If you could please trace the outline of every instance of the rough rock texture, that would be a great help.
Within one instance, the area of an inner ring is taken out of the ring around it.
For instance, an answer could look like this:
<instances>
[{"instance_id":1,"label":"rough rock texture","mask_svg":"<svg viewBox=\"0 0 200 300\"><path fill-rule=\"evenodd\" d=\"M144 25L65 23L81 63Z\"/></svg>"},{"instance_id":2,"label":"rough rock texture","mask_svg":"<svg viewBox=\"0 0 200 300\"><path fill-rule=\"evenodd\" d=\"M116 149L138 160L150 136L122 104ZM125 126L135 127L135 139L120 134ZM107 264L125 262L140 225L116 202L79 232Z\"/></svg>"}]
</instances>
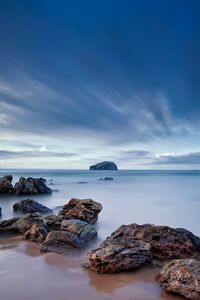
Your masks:
<instances>
[{"instance_id":1,"label":"rough rock texture","mask_svg":"<svg viewBox=\"0 0 200 300\"><path fill-rule=\"evenodd\" d=\"M6 175L2 177L0 177L0 193L9 193L13 192L13 187L12 182L13 178L12 175Z\"/></svg>"},{"instance_id":2,"label":"rough rock texture","mask_svg":"<svg viewBox=\"0 0 200 300\"><path fill-rule=\"evenodd\" d=\"M62 253L70 249L80 249L84 247L84 242L74 234L66 231L53 231L49 232L45 240L40 246L40 251L45 252L55 252Z\"/></svg>"},{"instance_id":3,"label":"rough rock texture","mask_svg":"<svg viewBox=\"0 0 200 300\"><path fill-rule=\"evenodd\" d=\"M97 232L95 228L91 225L86 222L80 220L74 219L72 220L64 220L61 225L61 230L66 231L67 231L76 235L84 242L86 242L93 238L94 238L97 236Z\"/></svg>"},{"instance_id":4,"label":"rough rock texture","mask_svg":"<svg viewBox=\"0 0 200 300\"><path fill-rule=\"evenodd\" d=\"M140 267L146 263L151 261L151 248L150 244L142 241L138 241L126 236L119 237L114 238L110 237L100 244L99 248L92 250L88 253L89 261L88 267L92 270L98 273L114 273L125 270L131 270Z\"/></svg>"},{"instance_id":5,"label":"rough rock texture","mask_svg":"<svg viewBox=\"0 0 200 300\"><path fill-rule=\"evenodd\" d=\"M114 162L108 161L103 161L105 162L101 162L96 164L89 167L90 170L118 170L117 166Z\"/></svg>"},{"instance_id":6,"label":"rough rock texture","mask_svg":"<svg viewBox=\"0 0 200 300\"><path fill-rule=\"evenodd\" d=\"M68 204L64 205L63 209L60 211L58 215L63 217L65 219L79 219L87 222L91 224L93 224L97 221L98 217L98 213L102 210L102 206L100 203L96 202L91 199L78 199L72 198L69 202Z\"/></svg>"},{"instance_id":7,"label":"rough rock texture","mask_svg":"<svg viewBox=\"0 0 200 300\"><path fill-rule=\"evenodd\" d=\"M34 224L39 226L43 226L44 225L43 220L41 214L37 213L31 213L26 216L22 218L18 218L18 220L12 224L12 229L19 233L21 233L23 234L31 228Z\"/></svg>"},{"instance_id":8,"label":"rough rock texture","mask_svg":"<svg viewBox=\"0 0 200 300\"><path fill-rule=\"evenodd\" d=\"M180 258L200 258L200 238L191 233L191 232L184 229L176 228L171 228L167 226L158 226L150 224L139 225L137 224L133 224L129 225L123 225L116 230L116 231L112 233L112 238L115 238L119 236L128 236L137 240L141 240L150 244L152 248L152 253L154 258L162 260L166 260Z\"/></svg>"},{"instance_id":9,"label":"rough rock texture","mask_svg":"<svg viewBox=\"0 0 200 300\"><path fill-rule=\"evenodd\" d=\"M45 206L34 200L29 199L25 199L25 200L20 201L16 203L13 205L13 209L15 212L26 213L31 213L38 212L42 214L52 213L52 210Z\"/></svg>"},{"instance_id":10,"label":"rough rock texture","mask_svg":"<svg viewBox=\"0 0 200 300\"><path fill-rule=\"evenodd\" d=\"M183 296L188 299L196 300L200 300L200 261L193 259L180 259L174 260L163 267L158 277L159 282L165 291L172 293L177 293Z\"/></svg>"},{"instance_id":11,"label":"rough rock texture","mask_svg":"<svg viewBox=\"0 0 200 300\"><path fill-rule=\"evenodd\" d=\"M34 242L40 242L44 241L48 233L48 230L44 227L46 226L38 226L34 224L33 224L31 228L26 232L25 231L24 238L25 239L30 240Z\"/></svg>"},{"instance_id":12,"label":"rough rock texture","mask_svg":"<svg viewBox=\"0 0 200 300\"><path fill-rule=\"evenodd\" d=\"M43 221L45 225L49 230L49 231L53 230L55 231L60 230L61 224L63 220L63 217L62 216L50 215L46 217L43 220Z\"/></svg>"},{"instance_id":13,"label":"rough rock texture","mask_svg":"<svg viewBox=\"0 0 200 300\"><path fill-rule=\"evenodd\" d=\"M14 189L16 194L23 195L43 194L48 194L52 193L52 190L48 187L47 187L45 183L45 179L41 178L36 178L28 177L27 179L23 177L22 176L16 184L15 183Z\"/></svg>"},{"instance_id":14,"label":"rough rock texture","mask_svg":"<svg viewBox=\"0 0 200 300\"><path fill-rule=\"evenodd\" d=\"M17 217L14 218L8 219L9 220L4 220L0 221L0 232L4 232L15 231L16 233L16 230L13 225L14 224L16 224L14 223L20 219Z\"/></svg>"}]
</instances>

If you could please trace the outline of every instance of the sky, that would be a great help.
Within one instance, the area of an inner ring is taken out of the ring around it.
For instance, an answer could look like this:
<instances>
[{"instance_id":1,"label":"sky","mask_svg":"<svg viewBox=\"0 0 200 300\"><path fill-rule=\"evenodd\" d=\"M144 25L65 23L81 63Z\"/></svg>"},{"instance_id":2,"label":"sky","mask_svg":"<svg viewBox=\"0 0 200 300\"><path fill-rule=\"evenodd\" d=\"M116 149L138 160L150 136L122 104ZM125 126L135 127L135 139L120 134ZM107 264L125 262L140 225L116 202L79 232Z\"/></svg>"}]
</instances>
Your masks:
<instances>
[{"instance_id":1,"label":"sky","mask_svg":"<svg viewBox=\"0 0 200 300\"><path fill-rule=\"evenodd\" d=\"M42 168L87 169L90 165L100 161L109 160L115 161L120 169L200 169L200 1L196 0L72 0L1 0L0 5L0 168Z\"/></svg>"}]
</instances>

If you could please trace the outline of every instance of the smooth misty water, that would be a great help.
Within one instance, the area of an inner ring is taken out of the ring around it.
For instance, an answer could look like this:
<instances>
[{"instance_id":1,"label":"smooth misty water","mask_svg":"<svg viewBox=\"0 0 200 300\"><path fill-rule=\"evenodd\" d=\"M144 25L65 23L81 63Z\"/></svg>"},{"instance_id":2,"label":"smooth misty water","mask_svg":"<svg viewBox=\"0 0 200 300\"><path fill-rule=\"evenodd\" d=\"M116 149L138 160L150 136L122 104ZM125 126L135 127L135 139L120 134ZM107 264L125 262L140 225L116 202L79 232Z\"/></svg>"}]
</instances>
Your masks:
<instances>
[{"instance_id":1,"label":"smooth misty water","mask_svg":"<svg viewBox=\"0 0 200 300\"><path fill-rule=\"evenodd\" d=\"M14 182L21 176L46 177L48 184L52 178L54 185L50 185L51 189L56 189L60 191L47 196L37 196L31 197L58 212L58 207L68 202L69 198L91 198L102 203L103 208L96 226L98 233L98 240L88 247L92 248L120 225L132 223L153 223L186 228L200 236L199 216L200 204L200 172L196 171L38 171L1 171L1 175L9 173L14 174ZM97 299L113 299L152 300L160 299L165 300L180 299L174 296L168 296L160 290L159 286L153 279L158 270L146 268L134 273L123 273L116 275L98 275L82 268L80 264L86 261L86 250L78 256L65 256L49 253L44 255L40 255L37 244L21 241L21 237L0 239L0 260L1 264L0 273L0 299L7 300L36 300L40 300ZM3 213L3 219L13 216L12 209L13 203L26 197L4 196L0 195L0 203ZM112 176L115 181L98 181L99 177ZM78 184L79 181L87 181L87 184Z\"/></svg>"}]
</instances>

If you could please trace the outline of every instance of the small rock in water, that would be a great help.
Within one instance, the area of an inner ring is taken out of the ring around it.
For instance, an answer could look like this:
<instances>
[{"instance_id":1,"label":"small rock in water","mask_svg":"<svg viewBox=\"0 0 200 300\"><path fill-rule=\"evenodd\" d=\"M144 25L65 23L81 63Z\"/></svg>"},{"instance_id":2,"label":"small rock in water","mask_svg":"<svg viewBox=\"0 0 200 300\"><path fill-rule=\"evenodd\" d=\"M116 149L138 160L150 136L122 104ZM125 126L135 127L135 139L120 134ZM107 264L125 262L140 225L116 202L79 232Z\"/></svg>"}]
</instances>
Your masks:
<instances>
[{"instance_id":1,"label":"small rock in water","mask_svg":"<svg viewBox=\"0 0 200 300\"><path fill-rule=\"evenodd\" d=\"M89 182L84 181L81 181L77 182L77 184L87 184Z\"/></svg>"},{"instance_id":2,"label":"small rock in water","mask_svg":"<svg viewBox=\"0 0 200 300\"><path fill-rule=\"evenodd\" d=\"M72 233L65 231L53 231L49 232L46 238L42 244L40 246L40 251L43 252L53 252L62 253L70 249L80 249L84 247L85 243L76 235Z\"/></svg>"},{"instance_id":3,"label":"small rock in water","mask_svg":"<svg viewBox=\"0 0 200 300\"><path fill-rule=\"evenodd\" d=\"M113 181L115 179L111 177L103 177L105 178L101 178L98 180L105 181Z\"/></svg>"},{"instance_id":4,"label":"small rock in water","mask_svg":"<svg viewBox=\"0 0 200 300\"><path fill-rule=\"evenodd\" d=\"M97 221L98 217L98 215L102 209L102 205L100 203L96 202L91 199L78 199L72 198L69 202L68 204L64 205L62 210L60 211L58 215L63 217L63 219L79 219L87 222L91 224L93 224Z\"/></svg>"},{"instance_id":5,"label":"small rock in water","mask_svg":"<svg viewBox=\"0 0 200 300\"><path fill-rule=\"evenodd\" d=\"M15 212L26 213L31 213L38 212L42 214L52 213L53 211L47 207L34 200L30 199L26 199L18 202L13 205L13 209Z\"/></svg>"},{"instance_id":6,"label":"small rock in water","mask_svg":"<svg viewBox=\"0 0 200 300\"><path fill-rule=\"evenodd\" d=\"M164 266L157 278L163 288L167 292L172 293L176 293L181 295L188 299L195 300L200 300L200 261L193 259L178 259L172 261Z\"/></svg>"},{"instance_id":7,"label":"small rock in water","mask_svg":"<svg viewBox=\"0 0 200 300\"><path fill-rule=\"evenodd\" d=\"M4 194L8 193L12 193L13 191L13 187L12 182L13 178L12 175L6 175L2 177L0 177L0 193L4 193Z\"/></svg>"},{"instance_id":8,"label":"small rock in water","mask_svg":"<svg viewBox=\"0 0 200 300\"><path fill-rule=\"evenodd\" d=\"M97 232L95 228L91 225L84 221L83 221L75 219L71 220L64 220L61 224L61 230L70 232L78 236L82 241L86 243L87 242L93 238L94 238L97 236Z\"/></svg>"}]
</instances>

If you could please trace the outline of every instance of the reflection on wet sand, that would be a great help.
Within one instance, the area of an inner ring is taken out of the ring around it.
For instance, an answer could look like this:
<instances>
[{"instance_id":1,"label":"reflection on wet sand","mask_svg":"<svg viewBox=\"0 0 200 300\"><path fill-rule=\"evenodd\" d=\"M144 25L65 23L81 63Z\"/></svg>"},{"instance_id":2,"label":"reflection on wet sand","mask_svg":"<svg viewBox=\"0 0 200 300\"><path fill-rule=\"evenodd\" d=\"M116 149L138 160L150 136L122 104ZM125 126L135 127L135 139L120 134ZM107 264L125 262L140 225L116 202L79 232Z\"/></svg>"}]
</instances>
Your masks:
<instances>
[{"instance_id":1,"label":"reflection on wet sand","mask_svg":"<svg viewBox=\"0 0 200 300\"><path fill-rule=\"evenodd\" d=\"M87 259L84 252L79 255L63 255L52 253L40 254L38 244L26 241L22 241L22 235L15 237L7 237L0 239L0 248L5 250L0 253L2 267L0 271L0 277L1 295L3 300L59 300L77 300L81 299L94 300L170 300L180 300L183 298L177 296L169 295L161 291L159 285L154 279L155 276L160 269L148 266L134 272L127 272L116 274L107 274L101 275L81 267L81 266ZM8 275L12 282L16 282L11 291L8 279ZM19 273L19 268L24 271ZM7 277L4 278L4 274L8 274Z\"/></svg>"},{"instance_id":2,"label":"reflection on wet sand","mask_svg":"<svg viewBox=\"0 0 200 300\"><path fill-rule=\"evenodd\" d=\"M141 270L137 270L133 272L124 272L116 274L98 274L89 270L85 271L88 273L89 282L90 286L94 288L98 291L100 292L111 293L115 291L117 289L125 286L131 284L137 283L142 281L143 282L152 283L150 282L155 282L154 278L157 273L159 272L159 268L157 268L146 267Z\"/></svg>"}]
</instances>

